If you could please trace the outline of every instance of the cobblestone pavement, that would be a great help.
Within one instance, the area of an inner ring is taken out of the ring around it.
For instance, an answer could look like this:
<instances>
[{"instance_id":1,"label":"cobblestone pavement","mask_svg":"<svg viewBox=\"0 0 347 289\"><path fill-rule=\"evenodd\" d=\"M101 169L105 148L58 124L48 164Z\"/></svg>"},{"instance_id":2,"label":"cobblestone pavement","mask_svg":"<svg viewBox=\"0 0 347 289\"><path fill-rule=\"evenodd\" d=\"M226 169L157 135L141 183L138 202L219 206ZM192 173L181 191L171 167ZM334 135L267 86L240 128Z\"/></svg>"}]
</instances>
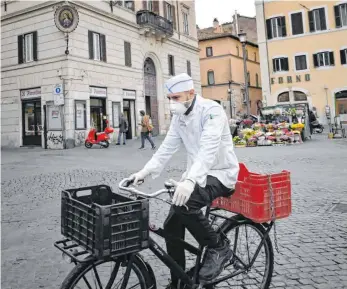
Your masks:
<instances>
[{"instance_id":1,"label":"cobblestone pavement","mask_svg":"<svg viewBox=\"0 0 347 289\"><path fill-rule=\"evenodd\" d=\"M153 152L149 149L142 151L137 151L138 141L134 141L125 146L112 146L108 149L91 149L79 148L63 151L49 151L26 148L2 151L2 288L11 289L58 288L73 266L62 260L61 255L53 246L53 241L60 239L60 193L62 189L99 184L110 184L115 190L121 178L141 168ZM274 172L286 169L292 172L292 194L293 210L290 218L279 221L276 226L280 252L275 254L275 270L271 288L334 289L347 288L347 209L339 203L347 204L347 140L327 140L326 136L313 136L312 140L302 145L287 147L272 147L235 149L239 158L254 172ZM185 166L185 157L183 149L172 160L159 180L146 182L143 189L150 190L159 189L168 176L178 179ZM158 287L163 288L169 278L168 271L149 252L143 253L154 268L157 276ZM160 225L165 219L167 205L153 201L151 208L151 217L155 224Z\"/></svg>"}]
</instances>

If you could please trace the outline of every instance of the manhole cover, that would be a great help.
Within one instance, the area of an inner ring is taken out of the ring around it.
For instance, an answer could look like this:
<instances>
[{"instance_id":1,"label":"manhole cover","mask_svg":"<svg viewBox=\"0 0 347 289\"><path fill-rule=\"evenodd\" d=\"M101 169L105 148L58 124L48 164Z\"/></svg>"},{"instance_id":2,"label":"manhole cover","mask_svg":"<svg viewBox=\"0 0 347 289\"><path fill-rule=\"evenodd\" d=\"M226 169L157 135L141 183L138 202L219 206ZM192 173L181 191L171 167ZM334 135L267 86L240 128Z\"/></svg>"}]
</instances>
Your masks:
<instances>
[{"instance_id":1,"label":"manhole cover","mask_svg":"<svg viewBox=\"0 0 347 289\"><path fill-rule=\"evenodd\" d=\"M334 204L332 208L331 207L331 211L336 212L343 213L347 213L347 204L339 203L338 204Z\"/></svg>"}]
</instances>

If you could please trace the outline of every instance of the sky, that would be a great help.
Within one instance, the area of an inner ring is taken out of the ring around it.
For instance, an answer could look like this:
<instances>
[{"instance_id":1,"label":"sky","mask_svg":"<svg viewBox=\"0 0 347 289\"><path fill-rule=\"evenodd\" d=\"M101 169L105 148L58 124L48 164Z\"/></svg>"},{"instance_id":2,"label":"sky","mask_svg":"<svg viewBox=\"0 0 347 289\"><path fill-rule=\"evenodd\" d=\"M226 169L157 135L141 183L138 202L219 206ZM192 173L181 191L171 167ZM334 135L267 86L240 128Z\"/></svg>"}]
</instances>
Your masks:
<instances>
[{"instance_id":1,"label":"sky","mask_svg":"<svg viewBox=\"0 0 347 289\"><path fill-rule=\"evenodd\" d=\"M253 17L255 16L255 0L195 0L196 4L196 21L199 28L205 28L213 26L213 19L216 18L218 19L220 23L228 22L232 22L232 16L235 12L236 9L239 14L246 16Z\"/></svg>"}]
</instances>

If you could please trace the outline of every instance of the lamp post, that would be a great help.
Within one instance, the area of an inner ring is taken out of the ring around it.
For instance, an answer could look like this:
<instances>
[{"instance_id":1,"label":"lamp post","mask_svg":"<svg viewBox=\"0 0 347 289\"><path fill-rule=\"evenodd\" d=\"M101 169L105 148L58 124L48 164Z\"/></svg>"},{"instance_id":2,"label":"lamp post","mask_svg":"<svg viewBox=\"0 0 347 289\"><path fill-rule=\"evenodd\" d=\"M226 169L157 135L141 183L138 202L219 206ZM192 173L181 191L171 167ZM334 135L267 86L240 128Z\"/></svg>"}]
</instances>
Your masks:
<instances>
[{"instance_id":1,"label":"lamp post","mask_svg":"<svg viewBox=\"0 0 347 289\"><path fill-rule=\"evenodd\" d=\"M247 40L246 33L241 32L241 33L238 34L239 40L242 44L243 58L244 70L245 88L245 94L247 109L247 115L249 118L250 114L250 110L249 95L248 84L247 65L246 60L247 62L246 53L246 48L245 50Z\"/></svg>"},{"instance_id":2,"label":"lamp post","mask_svg":"<svg viewBox=\"0 0 347 289\"><path fill-rule=\"evenodd\" d=\"M232 99L231 82L232 81L229 81L229 85L228 92L229 97L230 111L230 118L234 117L233 116L233 112L232 107L233 106Z\"/></svg>"}]
</instances>

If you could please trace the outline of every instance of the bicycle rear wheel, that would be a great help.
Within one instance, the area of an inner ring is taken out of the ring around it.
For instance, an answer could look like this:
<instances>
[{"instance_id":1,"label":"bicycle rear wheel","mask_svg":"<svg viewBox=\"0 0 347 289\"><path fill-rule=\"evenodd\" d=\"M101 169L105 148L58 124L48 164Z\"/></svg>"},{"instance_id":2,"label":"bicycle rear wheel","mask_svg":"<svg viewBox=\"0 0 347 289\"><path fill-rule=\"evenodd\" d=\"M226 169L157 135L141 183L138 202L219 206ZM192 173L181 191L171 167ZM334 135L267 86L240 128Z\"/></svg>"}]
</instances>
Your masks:
<instances>
[{"instance_id":1,"label":"bicycle rear wheel","mask_svg":"<svg viewBox=\"0 0 347 289\"><path fill-rule=\"evenodd\" d=\"M274 259L274 254L270 236L265 237L265 240L260 247L261 241L265 235L265 231L264 227L249 220L246 220L241 223L231 223L224 227L222 231L227 239L230 241L230 247L234 253L234 257L222 273L218 278L225 276L234 272L238 269L248 269L243 273L214 286L216 288L226 287L248 289L268 289L270 285L273 273ZM251 262L259 246L260 250L252 266L250 266Z\"/></svg>"},{"instance_id":2,"label":"bicycle rear wheel","mask_svg":"<svg viewBox=\"0 0 347 289\"><path fill-rule=\"evenodd\" d=\"M105 260L99 260L88 263L78 263L66 278L61 286L61 289L103 289L108 288L117 289L121 288L122 283L128 263L128 261L123 261L120 259L114 258L110 258ZM152 281L144 264L139 259L135 258L131 268L129 278L125 288L130 289L147 289L151 287L151 283Z\"/></svg>"}]
</instances>

